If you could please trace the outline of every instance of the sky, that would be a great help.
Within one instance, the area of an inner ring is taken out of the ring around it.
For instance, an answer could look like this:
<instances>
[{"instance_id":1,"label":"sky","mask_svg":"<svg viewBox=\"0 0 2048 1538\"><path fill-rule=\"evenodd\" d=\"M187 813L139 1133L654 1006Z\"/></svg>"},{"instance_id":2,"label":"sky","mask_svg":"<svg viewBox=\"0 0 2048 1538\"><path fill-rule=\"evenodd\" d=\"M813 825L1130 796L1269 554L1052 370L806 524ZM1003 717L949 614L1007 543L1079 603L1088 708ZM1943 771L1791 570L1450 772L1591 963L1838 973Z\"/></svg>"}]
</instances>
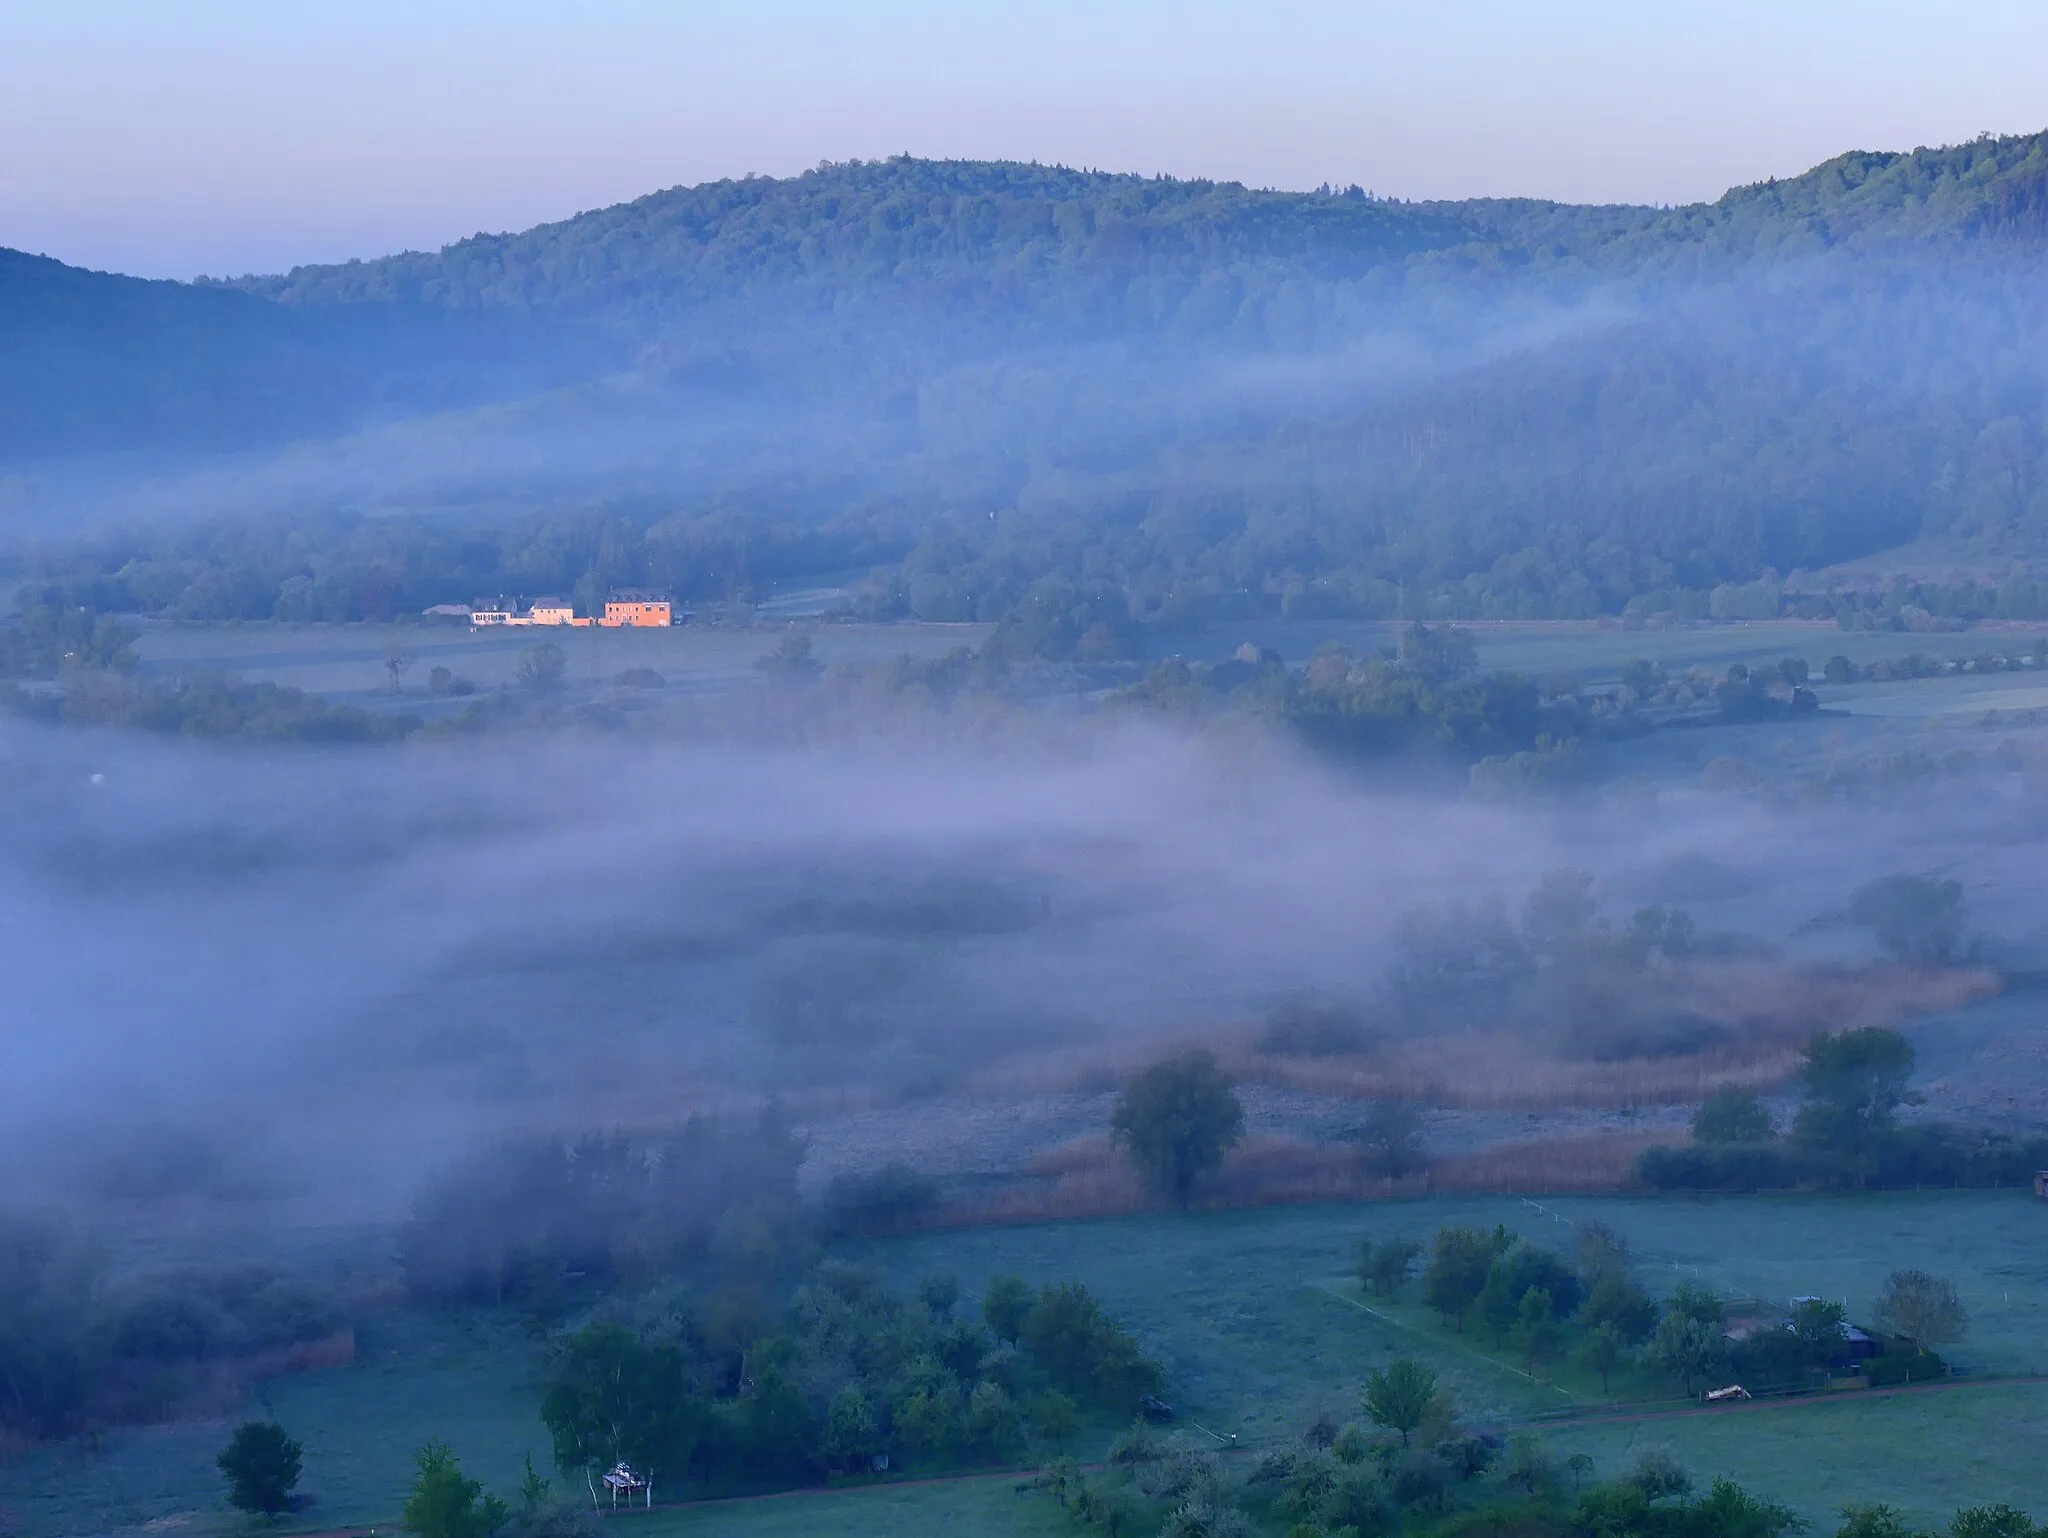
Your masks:
<instances>
[{"instance_id":1,"label":"sky","mask_svg":"<svg viewBox=\"0 0 2048 1538\"><path fill-rule=\"evenodd\" d=\"M2048 128L2048 5L2039 0L1860 0L1400 0L836 0L551 0L0 0L0 243L86 266L153 276L224 275L436 247L481 230L514 230L679 184L893 154L1023 159L1306 189L1326 181L1408 198L1522 194L1585 201L1682 202L1805 168L1847 149L1897 149Z\"/></svg>"}]
</instances>

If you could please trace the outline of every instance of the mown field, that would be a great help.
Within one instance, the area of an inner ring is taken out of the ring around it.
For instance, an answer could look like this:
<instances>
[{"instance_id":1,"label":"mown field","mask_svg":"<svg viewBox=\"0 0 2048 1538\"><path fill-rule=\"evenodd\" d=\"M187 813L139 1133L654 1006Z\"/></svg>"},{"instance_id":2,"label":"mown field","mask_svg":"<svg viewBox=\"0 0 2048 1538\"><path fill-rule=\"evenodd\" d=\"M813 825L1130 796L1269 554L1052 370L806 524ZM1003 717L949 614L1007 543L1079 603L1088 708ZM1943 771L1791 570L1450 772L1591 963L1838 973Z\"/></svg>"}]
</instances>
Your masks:
<instances>
[{"instance_id":1,"label":"mown field","mask_svg":"<svg viewBox=\"0 0 2048 1538\"><path fill-rule=\"evenodd\" d=\"M1828 1198L1450 1200L1181 1215L956 1231L868 1244L851 1252L906 1282L940 1269L957 1275L972 1296L994 1272L1084 1280L1167 1366L1187 1434L1210 1445L1292 1438L1317 1410L1349 1415L1366 1372L1404 1353L1430 1360L1472 1424L1509 1425L1570 1410L1600 1414L1598 1385L1568 1367L1532 1382L1484 1342L1449 1335L1414 1301L1387 1311L1350 1280L1350 1259L1360 1234L1426 1236L1444 1223L1505 1224L1529 1238L1565 1240L1569 1221L1596 1216L1627 1236L1653 1293L1685 1278L1771 1299L1812 1292L1845 1299L1862 1316L1888 1270L1915 1265L1953 1277L1973 1318L1970 1337L1950 1355L1969 1374L2022 1374L2048 1368L2048 1208L2023 1192L1928 1192ZM1981 1383L1929 1394L1546 1426L1560 1452L1584 1450L1609 1469L1649 1444L1671 1448L1702 1477L1725 1473L1822 1520L1846 1500L1886 1499L1930 1521L1964 1500L2038 1501L2048 1385ZM299 1525L337 1526L392 1522L402 1499L414 1446L443 1435L487 1485L510 1491L527 1452L545 1467L547 1440L536 1415L537 1344L512 1320L426 1318L397 1312L366 1321L358 1365L273 1380L263 1399L308 1448L306 1486L318 1499ZM0 1507L20 1535L71 1535L135 1529L195 1535L234 1530L211 1465L225 1422L106 1434L97 1444L38 1449L0 1463ZM1051 1508L997 1478L729 1503L635 1519L624 1531L645 1533L1018 1534L1055 1531ZM1110 1428L1096 1427L1076 1451L1098 1452ZM1618 1377L1616 1396L1653 1388Z\"/></svg>"}]
</instances>

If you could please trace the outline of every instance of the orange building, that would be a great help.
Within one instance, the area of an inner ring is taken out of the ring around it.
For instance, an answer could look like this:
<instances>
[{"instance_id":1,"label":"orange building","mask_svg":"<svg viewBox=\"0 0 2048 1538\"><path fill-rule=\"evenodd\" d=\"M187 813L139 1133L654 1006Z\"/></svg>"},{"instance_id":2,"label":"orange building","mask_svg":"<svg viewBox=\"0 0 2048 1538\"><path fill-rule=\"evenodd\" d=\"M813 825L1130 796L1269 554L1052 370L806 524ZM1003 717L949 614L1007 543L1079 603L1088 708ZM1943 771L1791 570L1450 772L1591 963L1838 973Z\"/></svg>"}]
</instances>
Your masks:
<instances>
[{"instance_id":1,"label":"orange building","mask_svg":"<svg viewBox=\"0 0 2048 1538\"><path fill-rule=\"evenodd\" d=\"M621 590L607 597L604 616L599 623L607 627L668 627L674 623L672 602L666 594L638 590Z\"/></svg>"}]
</instances>

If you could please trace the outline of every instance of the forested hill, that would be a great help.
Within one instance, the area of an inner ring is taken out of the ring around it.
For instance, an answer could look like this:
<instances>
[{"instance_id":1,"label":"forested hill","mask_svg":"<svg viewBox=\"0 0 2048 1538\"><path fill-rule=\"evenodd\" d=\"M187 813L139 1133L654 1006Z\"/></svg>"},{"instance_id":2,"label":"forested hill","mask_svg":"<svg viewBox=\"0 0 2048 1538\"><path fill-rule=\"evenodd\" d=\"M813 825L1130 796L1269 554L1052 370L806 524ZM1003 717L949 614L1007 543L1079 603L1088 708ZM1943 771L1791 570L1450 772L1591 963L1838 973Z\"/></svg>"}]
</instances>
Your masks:
<instances>
[{"instance_id":1,"label":"forested hill","mask_svg":"<svg viewBox=\"0 0 2048 1538\"><path fill-rule=\"evenodd\" d=\"M955 304L1046 300L1062 318L1209 328L1233 318L1215 300L1286 282L1353 283L1429 253L1457 254L1465 265L1650 271L1686 258L1776 257L1834 249L1990 240L2048 244L2048 133L1903 154L1847 153L1798 178L1734 189L1715 202L1666 210L1505 200L1410 204L1373 199L1357 188L1301 194L1020 164L899 160L829 165L792 179L751 178L672 190L514 235L478 235L442 250L238 281L243 290L296 305L398 300L451 308L552 306L635 311L804 291L836 300L882 292ZM1110 313L1090 313L1109 288L1118 296Z\"/></svg>"},{"instance_id":2,"label":"forested hill","mask_svg":"<svg viewBox=\"0 0 2048 1538\"><path fill-rule=\"evenodd\" d=\"M1737 188L1713 203L1666 209L1497 200L1409 205L1348 188L1298 194L1028 165L890 160L673 190L515 235L476 236L441 251L198 285L142 285L13 256L0 270L0 457L19 461L95 447L258 445L355 433L243 496L261 510L612 507L642 519L707 510L815 524L853 512L945 532L949 569L982 560L993 527L1036 553L1004 563L1007 603L1021 569L1092 569L1075 542L1118 542L1117 567L1157 588L1279 594L1346 611L1583 612L1848 560L1927 536L2007 562L2048 554L2048 134L1897 154L1845 154L1798 178Z\"/></svg>"}]
</instances>

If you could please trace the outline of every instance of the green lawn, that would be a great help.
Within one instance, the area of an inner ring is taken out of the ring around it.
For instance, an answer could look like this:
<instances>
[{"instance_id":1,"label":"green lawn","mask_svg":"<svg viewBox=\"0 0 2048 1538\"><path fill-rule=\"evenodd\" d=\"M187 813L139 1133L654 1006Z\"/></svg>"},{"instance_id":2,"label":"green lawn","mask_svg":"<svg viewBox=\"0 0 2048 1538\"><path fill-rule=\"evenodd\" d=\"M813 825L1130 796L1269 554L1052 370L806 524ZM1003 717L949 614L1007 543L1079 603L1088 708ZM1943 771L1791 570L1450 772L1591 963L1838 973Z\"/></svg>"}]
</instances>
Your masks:
<instances>
[{"instance_id":1,"label":"green lawn","mask_svg":"<svg viewBox=\"0 0 2048 1538\"><path fill-rule=\"evenodd\" d=\"M1914 1265L1953 1277L1974 1318L1970 1337L1950 1355L1970 1372L2022 1373L2048 1366L2048 1207L2019 1192L1928 1192L1845 1197L1668 1198L1466 1199L1180 1215L956 1231L875 1243L855 1251L905 1282L939 1269L956 1273L972 1297L995 1271L1014 1270L1034 1280L1081 1278L1166 1366L1190 1436L1260 1441L1291 1437L1319 1410L1350 1416L1367 1372L1403 1353L1431 1360L1470 1423L1508 1424L1597 1399L1597 1386L1568 1371L1534 1384L1485 1341L1452 1338L1414 1301L1385 1311L1350 1281L1350 1259L1360 1234L1426 1236L1443 1223L1506 1224L1532 1239L1565 1242L1570 1219L1598 1216L1632 1241L1643 1279L1660 1294L1682 1277L1773 1299L1809 1292L1842 1298L1862 1317L1888 1269ZM1824 1519L1846 1499L1886 1499L1930 1518L1968 1500L2039 1500L2048 1386L1988 1383L1925 1396L1751 1409L1730 1414L1549 1428L1560 1453L1583 1449L1612 1471L1648 1444L1674 1448L1701 1479L1723 1473ZM474 1475L509 1493L526 1452L545 1466L546 1438L536 1415L535 1344L512 1327L390 1314L366 1322L358 1366L277 1379L267 1389L274 1412L307 1446L308 1525L390 1522L409 1481L411 1451L428 1436L446 1436ZM135 1529L204 1535L228 1522L211 1457L226 1437L227 1422L110 1434L98 1448L42 1448L0 1464L0 1509L26 1538ZM1002 1476L953 1484L892 1487L724 1504L633 1519L639 1533L1017 1534L1055 1530L1050 1508ZM1077 1452L1098 1453L1108 1430L1099 1426Z\"/></svg>"}]
</instances>

